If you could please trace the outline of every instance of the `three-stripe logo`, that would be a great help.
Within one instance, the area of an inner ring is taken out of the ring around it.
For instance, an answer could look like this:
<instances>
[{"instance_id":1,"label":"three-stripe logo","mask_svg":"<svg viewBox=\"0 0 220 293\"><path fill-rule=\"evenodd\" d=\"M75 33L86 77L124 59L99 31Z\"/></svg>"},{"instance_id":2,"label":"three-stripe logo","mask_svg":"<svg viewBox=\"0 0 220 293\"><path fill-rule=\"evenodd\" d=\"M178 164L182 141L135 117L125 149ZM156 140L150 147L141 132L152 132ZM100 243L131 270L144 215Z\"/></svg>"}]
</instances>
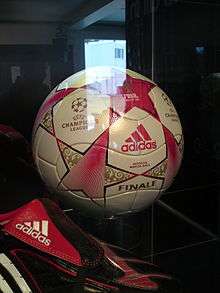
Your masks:
<instances>
[{"instance_id":1,"label":"three-stripe logo","mask_svg":"<svg viewBox=\"0 0 220 293\"><path fill-rule=\"evenodd\" d=\"M147 131L142 124L140 124L135 131L132 132L129 137L125 140L125 144L122 145L121 150L124 152L132 151L130 152L142 150L156 149L157 145L155 140L153 140Z\"/></svg>"},{"instance_id":2,"label":"three-stripe logo","mask_svg":"<svg viewBox=\"0 0 220 293\"><path fill-rule=\"evenodd\" d=\"M43 220L41 221L25 222L24 221L24 225L29 226L27 227L31 227L36 231L41 232L43 235L48 236L48 222L47 220Z\"/></svg>"},{"instance_id":3,"label":"three-stripe logo","mask_svg":"<svg viewBox=\"0 0 220 293\"><path fill-rule=\"evenodd\" d=\"M12 260L8 258L6 254L2 253L0 253L0 292L7 293L22 292L27 293L31 293L32 291L23 277L16 266L13 264Z\"/></svg>"},{"instance_id":4,"label":"three-stripe logo","mask_svg":"<svg viewBox=\"0 0 220 293\"><path fill-rule=\"evenodd\" d=\"M49 246L51 242L51 240L47 238L48 234L48 221L46 220L42 220L40 221L24 222L23 224L19 223L15 225L16 229L17 229L37 240L41 243L47 246Z\"/></svg>"}]
</instances>

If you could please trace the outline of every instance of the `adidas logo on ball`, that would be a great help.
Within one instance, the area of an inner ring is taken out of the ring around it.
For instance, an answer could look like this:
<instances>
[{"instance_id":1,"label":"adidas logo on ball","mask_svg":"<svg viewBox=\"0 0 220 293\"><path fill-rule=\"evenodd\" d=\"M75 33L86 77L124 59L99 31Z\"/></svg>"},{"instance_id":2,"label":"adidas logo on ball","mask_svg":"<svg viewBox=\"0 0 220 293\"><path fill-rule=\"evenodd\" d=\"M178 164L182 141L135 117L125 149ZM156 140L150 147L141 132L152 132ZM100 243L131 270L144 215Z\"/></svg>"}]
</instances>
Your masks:
<instances>
[{"instance_id":1,"label":"adidas logo on ball","mask_svg":"<svg viewBox=\"0 0 220 293\"><path fill-rule=\"evenodd\" d=\"M132 132L130 136L125 140L126 144L123 144L121 148L122 151L125 152L132 151L130 152L142 150L147 150L156 149L157 147L156 141L151 138L149 134L146 130L142 124L141 124L137 127L136 131Z\"/></svg>"},{"instance_id":2,"label":"adidas logo on ball","mask_svg":"<svg viewBox=\"0 0 220 293\"><path fill-rule=\"evenodd\" d=\"M15 226L17 230L19 230L37 240L41 243L47 246L49 246L51 242L51 240L47 238L48 234L48 221L44 220L41 221L25 222L23 224L19 223Z\"/></svg>"}]
</instances>

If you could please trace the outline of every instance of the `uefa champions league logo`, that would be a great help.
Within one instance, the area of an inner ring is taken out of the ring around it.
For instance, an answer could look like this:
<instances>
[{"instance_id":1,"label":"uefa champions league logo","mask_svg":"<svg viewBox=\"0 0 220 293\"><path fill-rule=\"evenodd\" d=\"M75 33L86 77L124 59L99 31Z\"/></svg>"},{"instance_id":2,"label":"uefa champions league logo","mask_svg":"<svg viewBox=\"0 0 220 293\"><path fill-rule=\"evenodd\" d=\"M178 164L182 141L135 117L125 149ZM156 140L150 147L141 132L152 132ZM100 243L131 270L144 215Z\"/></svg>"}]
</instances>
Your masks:
<instances>
[{"instance_id":1,"label":"uefa champions league logo","mask_svg":"<svg viewBox=\"0 0 220 293\"><path fill-rule=\"evenodd\" d=\"M72 111L73 109L74 115L71 120L62 122L62 127L63 129L67 129L72 132L73 131L78 131L87 130L88 128L88 124L87 117L85 112L87 108L87 99L84 97L76 97L72 102L71 107Z\"/></svg>"},{"instance_id":2,"label":"uefa champions league logo","mask_svg":"<svg viewBox=\"0 0 220 293\"><path fill-rule=\"evenodd\" d=\"M126 70L126 75L120 70L113 69L112 74L104 83L109 83L114 76L115 72L120 76L126 77L128 83L127 88L119 88L115 84L112 90L115 95L110 99L105 90L101 91L90 90L98 85L94 82L93 88L86 79L87 71L85 70L80 73L84 83L69 95L65 95L67 89L72 90L72 84L67 85L63 90L63 97L53 105L56 93L52 94L47 103L51 103L50 109L45 108L45 112L52 112L50 122L45 126L39 118L37 128L33 141L34 152L36 162L42 161L42 165L37 164L40 174L45 174L43 180L50 182L52 188L59 194L60 198L68 196L70 200L70 207L74 206L85 210L90 216L103 214L102 204L97 205L96 201L104 202L106 197L108 202L104 212L110 215L115 215L129 211L137 211L148 206L164 191L169 187L181 163L183 145L182 130L178 115L172 103L166 94L155 84L150 80L130 70ZM24 233L30 233L30 238L37 238L45 245L49 244L47 237L38 231L32 231L32 226L24 227L19 224L18 228ZM48 142L48 148L44 147L44 142ZM49 152L53 152L53 156L49 156ZM66 147L65 152L61 144ZM52 176L57 179L51 181ZM134 197L135 201L129 202ZM54 161L55 157L60 159ZM72 76L71 81L76 77Z\"/></svg>"},{"instance_id":3,"label":"uefa champions league logo","mask_svg":"<svg viewBox=\"0 0 220 293\"><path fill-rule=\"evenodd\" d=\"M87 100L88 99L84 98L78 97L80 98L76 98L72 103L72 108L75 112L80 113L78 112L83 112L87 107Z\"/></svg>"}]
</instances>

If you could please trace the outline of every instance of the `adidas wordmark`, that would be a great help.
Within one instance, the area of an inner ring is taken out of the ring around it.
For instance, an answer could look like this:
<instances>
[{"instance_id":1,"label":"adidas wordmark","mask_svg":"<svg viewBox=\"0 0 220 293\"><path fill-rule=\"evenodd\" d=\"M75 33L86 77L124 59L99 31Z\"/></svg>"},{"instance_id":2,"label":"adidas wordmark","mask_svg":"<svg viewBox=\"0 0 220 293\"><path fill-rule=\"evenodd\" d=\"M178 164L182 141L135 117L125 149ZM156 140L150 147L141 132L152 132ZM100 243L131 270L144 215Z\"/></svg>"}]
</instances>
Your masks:
<instances>
[{"instance_id":1,"label":"adidas wordmark","mask_svg":"<svg viewBox=\"0 0 220 293\"><path fill-rule=\"evenodd\" d=\"M48 234L48 221L44 220L41 221L25 222L23 224L19 223L15 225L16 229L17 229L37 240L47 246L49 246L51 242L51 240L47 238Z\"/></svg>"},{"instance_id":2,"label":"adidas wordmark","mask_svg":"<svg viewBox=\"0 0 220 293\"><path fill-rule=\"evenodd\" d=\"M142 124L140 124L135 131L131 133L129 137L125 140L125 144L122 145L121 149L123 152L144 150L147 149L156 149L157 147L156 141L152 139L147 131Z\"/></svg>"}]
</instances>

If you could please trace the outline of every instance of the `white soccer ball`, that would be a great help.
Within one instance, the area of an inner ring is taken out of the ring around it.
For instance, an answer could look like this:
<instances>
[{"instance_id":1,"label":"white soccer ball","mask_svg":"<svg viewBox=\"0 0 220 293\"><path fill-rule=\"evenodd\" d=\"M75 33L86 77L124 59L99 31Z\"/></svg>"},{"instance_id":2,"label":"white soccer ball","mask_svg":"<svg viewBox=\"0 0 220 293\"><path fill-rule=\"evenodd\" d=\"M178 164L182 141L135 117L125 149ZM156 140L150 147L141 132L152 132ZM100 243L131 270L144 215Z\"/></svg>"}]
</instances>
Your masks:
<instances>
[{"instance_id":1,"label":"white soccer ball","mask_svg":"<svg viewBox=\"0 0 220 293\"><path fill-rule=\"evenodd\" d=\"M183 134L178 114L169 98L153 81L133 71L109 67L96 67L81 71L71 76L59 84L49 95L41 107L37 116L33 132L33 151L36 164L42 178L53 191L59 199L70 207L77 208L87 213L112 215L141 210L148 206L165 190L170 186L180 166L183 152Z\"/></svg>"}]
</instances>

